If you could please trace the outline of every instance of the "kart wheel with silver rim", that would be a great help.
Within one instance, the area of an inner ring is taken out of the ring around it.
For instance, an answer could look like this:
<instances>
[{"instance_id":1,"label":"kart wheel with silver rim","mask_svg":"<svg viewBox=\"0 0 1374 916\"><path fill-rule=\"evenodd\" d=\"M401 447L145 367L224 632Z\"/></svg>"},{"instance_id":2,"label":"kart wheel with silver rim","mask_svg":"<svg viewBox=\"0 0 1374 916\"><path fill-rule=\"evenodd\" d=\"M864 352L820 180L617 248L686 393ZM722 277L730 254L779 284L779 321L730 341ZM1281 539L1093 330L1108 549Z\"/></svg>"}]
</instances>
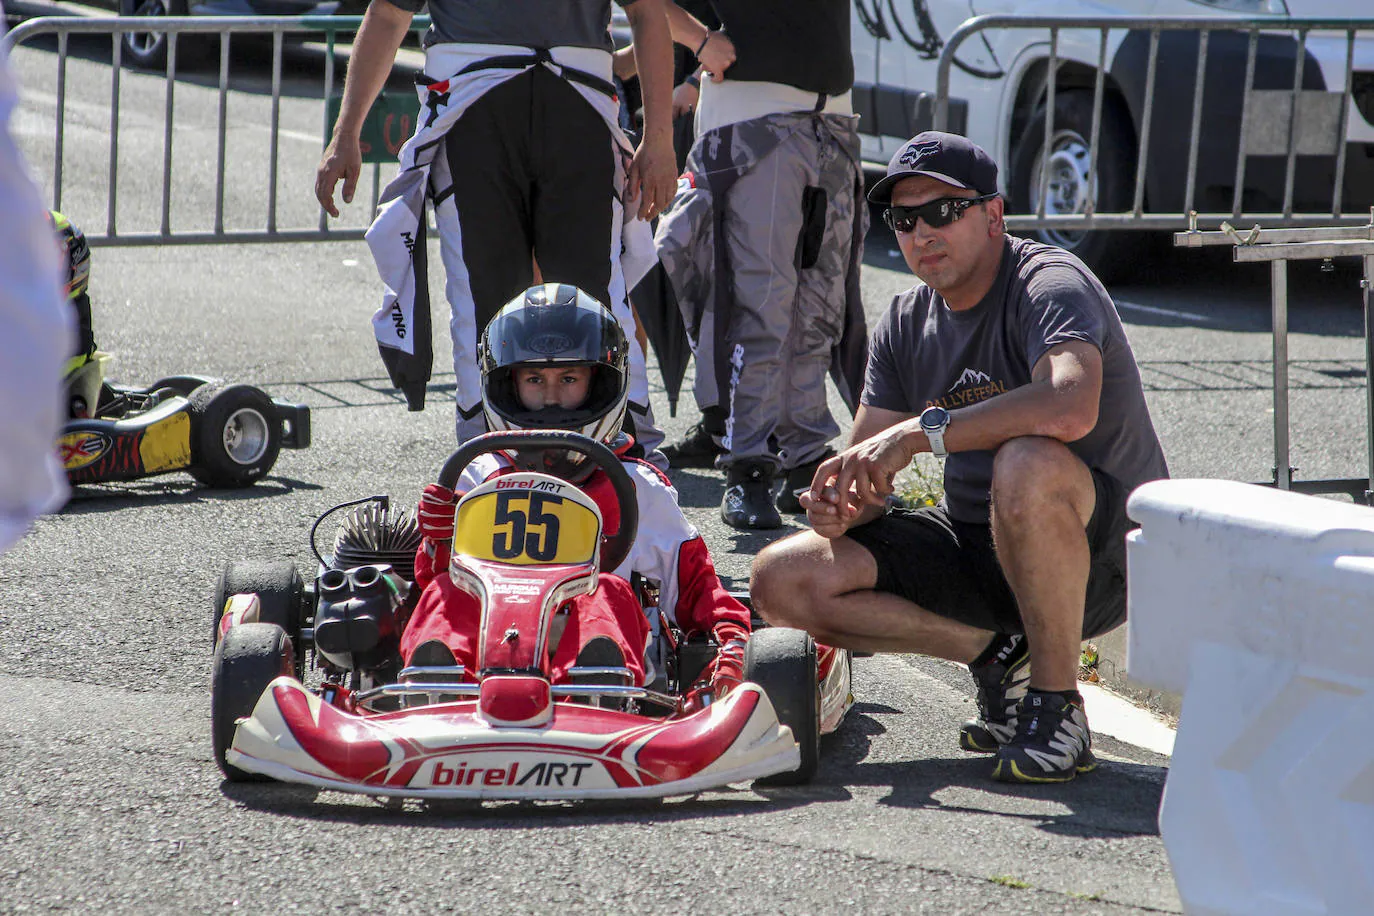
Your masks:
<instances>
[{"instance_id":1,"label":"kart wheel with silver rim","mask_svg":"<svg viewBox=\"0 0 1374 916\"><path fill-rule=\"evenodd\" d=\"M199 481L213 487L241 487L250 485L265 475L274 464L281 446L282 430L271 399L259 389L246 385L235 385L223 388L207 385L195 390L190 398L192 421L192 466L189 471Z\"/></svg>"}]
</instances>

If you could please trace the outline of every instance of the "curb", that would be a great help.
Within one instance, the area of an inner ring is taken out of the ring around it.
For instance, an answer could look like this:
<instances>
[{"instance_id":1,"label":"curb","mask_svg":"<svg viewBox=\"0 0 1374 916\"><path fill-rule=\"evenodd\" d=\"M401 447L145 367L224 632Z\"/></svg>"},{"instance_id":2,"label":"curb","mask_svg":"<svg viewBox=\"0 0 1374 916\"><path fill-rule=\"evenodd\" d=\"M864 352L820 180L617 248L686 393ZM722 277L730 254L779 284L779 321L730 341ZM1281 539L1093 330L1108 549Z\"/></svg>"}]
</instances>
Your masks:
<instances>
[{"instance_id":1,"label":"curb","mask_svg":"<svg viewBox=\"0 0 1374 916\"><path fill-rule=\"evenodd\" d=\"M1091 668L1097 675L1099 683L1143 706L1176 721L1181 711L1181 695L1144 686L1130 679L1127 673L1126 643L1127 629L1124 625L1094 639L1091 644L1097 648L1097 663Z\"/></svg>"}]
</instances>

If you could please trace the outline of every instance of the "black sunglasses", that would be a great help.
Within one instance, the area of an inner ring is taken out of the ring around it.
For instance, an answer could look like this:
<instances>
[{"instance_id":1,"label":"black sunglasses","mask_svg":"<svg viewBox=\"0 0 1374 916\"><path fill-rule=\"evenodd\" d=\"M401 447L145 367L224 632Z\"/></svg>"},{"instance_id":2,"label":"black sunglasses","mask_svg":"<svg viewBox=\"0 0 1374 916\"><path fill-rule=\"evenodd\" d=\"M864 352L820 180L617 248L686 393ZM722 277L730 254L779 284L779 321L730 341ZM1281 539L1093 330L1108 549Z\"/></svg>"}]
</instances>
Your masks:
<instances>
[{"instance_id":1,"label":"black sunglasses","mask_svg":"<svg viewBox=\"0 0 1374 916\"><path fill-rule=\"evenodd\" d=\"M914 231L917 219L921 219L932 229L942 228L957 220L972 206L992 200L1000 195L994 193L971 198L945 198L934 200L918 206L894 206L886 208L883 212L883 220L894 232L907 233Z\"/></svg>"}]
</instances>

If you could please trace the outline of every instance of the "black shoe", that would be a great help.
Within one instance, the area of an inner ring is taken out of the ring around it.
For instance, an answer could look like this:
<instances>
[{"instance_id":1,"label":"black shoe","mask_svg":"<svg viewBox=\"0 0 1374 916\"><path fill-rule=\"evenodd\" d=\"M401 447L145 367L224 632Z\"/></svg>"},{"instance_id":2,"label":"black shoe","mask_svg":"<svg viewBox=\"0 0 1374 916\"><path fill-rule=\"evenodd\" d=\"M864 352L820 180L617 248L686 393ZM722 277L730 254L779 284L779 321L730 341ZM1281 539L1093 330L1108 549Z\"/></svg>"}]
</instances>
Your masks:
<instances>
[{"instance_id":1,"label":"black shoe","mask_svg":"<svg viewBox=\"0 0 1374 916\"><path fill-rule=\"evenodd\" d=\"M827 447L818 457L811 461L787 471L782 487L776 499L776 506L782 512L792 514L804 513L805 509L800 505L799 496L810 488L813 479L820 464L837 454L834 449Z\"/></svg>"},{"instance_id":2,"label":"black shoe","mask_svg":"<svg viewBox=\"0 0 1374 916\"><path fill-rule=\"evenodd\" d=\"M1012 740L1016 730L1018 705L1027 692L1030 676L1030 660L1028 640L1020 634L998 637L969 669L976 685L979 716L964 722L960 730L959 741L961 749L977 753L996 753L1001 746Z\"/></svg>"},{"instance_id":3,"label":"black shoe","mask_svg":"<svg viewBox=\"0 0 1374 916\"><path fill-rule=\"evenodd\" d=\"M575 660L569 682L573 684L588 685L626 686L624 675L607 673L579 673L575 669L596 668L624 668L626 662L620 647L608 636L596 636L583 645ZM619 705L619 700L611 697L574 699L589 705L610 707Z\"/></svg>"},{"instance_id":4,"label":"black shoe","mask_svg":"<svg viewBox=\"0 0 1374 916\"><path fill-rule=\"evenodd\" d=\"M688 430L681 441L661 446L660 450L668 459L670 465L682 468L713 468L717 457L724 453L724 448L717 443L724 436L726 427L726 413L721 407L709 407L702 410L702 419Z\"/></svg>"},{"instance_id":5,"label":"black shoe","mask_svg":"<svg viewBox=\"0 0 1374 916\"><path fill-rule=\"evenodd\" d=\"M420 645L412 654L407 667L457 667L457 662L453 652L441 640L431 639ZM402 705L406 707L420 706L430 702L451 702L458 699L458 695L442 694L433 697L419 694L407 694L402 696ZM456 683L460 681L460 677L456 670L450 673L426 675L417 679L429 683Z\"/></svg>"},{"instance_id":6,"label":"black shoe","mask_svg":"<svg viewBox=\"0 0 1374 916\"><path fill-rule=\"evenodd\" d=\"M660 450L667 458L671 467L682 468L713 468L717 457L725 452L701 421L690 428L682 440L661 446Z\"/></svg>"},{"instance_id":7,"label":"black shoe","mask_svg":"<svg viewBox=\"0 0 1374 916\"><path fill-rule=\"evenodd\" d=\"M1017 727L1014 737L999 749L993 778L1005 782L1028 783L1063 783L1096 768L1097 762L1091 750L1091 735L1080 695L1075 691L1071 700L1060 693L1043 692L1031 689L1022 701L1017 714Z\"/></svg>"},{"instance_id":8,"label":"black shoe","mask_svg":"<svg viewBox=\"0 0 1374 916\"><path fill-rule=\"evenodd\" d=\"M742 462L727 469L726 486L721 505L721 517L729 525L738 529L775 529L781 527L782 521L772 498L773 475L768 465L761 462Z\"/></svg>"}]
</instances>

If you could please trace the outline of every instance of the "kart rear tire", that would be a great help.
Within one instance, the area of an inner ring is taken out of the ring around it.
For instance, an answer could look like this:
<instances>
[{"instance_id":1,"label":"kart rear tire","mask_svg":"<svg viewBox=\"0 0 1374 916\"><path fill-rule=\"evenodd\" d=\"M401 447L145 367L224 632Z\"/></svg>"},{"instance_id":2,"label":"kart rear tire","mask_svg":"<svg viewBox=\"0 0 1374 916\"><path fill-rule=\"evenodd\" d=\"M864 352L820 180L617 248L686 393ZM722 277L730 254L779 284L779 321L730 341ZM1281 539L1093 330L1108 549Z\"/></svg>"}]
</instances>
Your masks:
<instances>
[{"instance_id":1,"label":"kart rear tire","mask_svg":"<svg viewBox=\"0 0 1374 916\"><path fill-rule=\"evenodd\" d=\"M221 573L212 598L213 643L219 640L219 625L227 599L234 594L257 593L260 605L259 622L276 625L282 629L290 639L296 655L295 676L302 678L304 655L301 644L301 636L306 610L305 586L296 565L288 560L244 560L228 562Z\"/></svg>"},{"instance_id":2,"label":"kart rear tire","mask_svg":"<svg viewBox=\"0 0 1374 916\"><path fill-rule=\"evenodd\" d=\"M280 675L289 674L293 666L291 646L284 629L276 625L264 623L247 623L232 628L218 644L214 658L211 689L212 737L215 760L222 773L231 782L271 781L266 777L245 771L231 765L226 761L226 753L231 746L239 719L250 715L270 682Z\"/></svg>"},{"instance_id":3,"label":"kart rear tire","mask_svg":"<svg viewBox=\"0 0 1374 916\"><path fill-rule=\"evenodd\" d=\"M794 785L808 783L815 773L819 758L820 709L817 652L814 640L806 631L782 627L770 627L751 634L746 646L744 669L745 680L762 686L773 706L780 723L789 727L800 747L801 761L796 770L767 777L758 781L761 785Z\"/></svg>"},{"instance_id":4,"label":"kart rear tire","mask_svg":"<svg viewBox=\"0 0 1374 916\"><path fill-rule=\"evenodd\" d=\"M274 465L281 447L282 432L273 403L266 393L252 386L239 384L223 387L203 384L190 395L192 463L188 473L207 486L221 488L239 488L251 485L266 475Z\"/></svg>"}]
</instances>

